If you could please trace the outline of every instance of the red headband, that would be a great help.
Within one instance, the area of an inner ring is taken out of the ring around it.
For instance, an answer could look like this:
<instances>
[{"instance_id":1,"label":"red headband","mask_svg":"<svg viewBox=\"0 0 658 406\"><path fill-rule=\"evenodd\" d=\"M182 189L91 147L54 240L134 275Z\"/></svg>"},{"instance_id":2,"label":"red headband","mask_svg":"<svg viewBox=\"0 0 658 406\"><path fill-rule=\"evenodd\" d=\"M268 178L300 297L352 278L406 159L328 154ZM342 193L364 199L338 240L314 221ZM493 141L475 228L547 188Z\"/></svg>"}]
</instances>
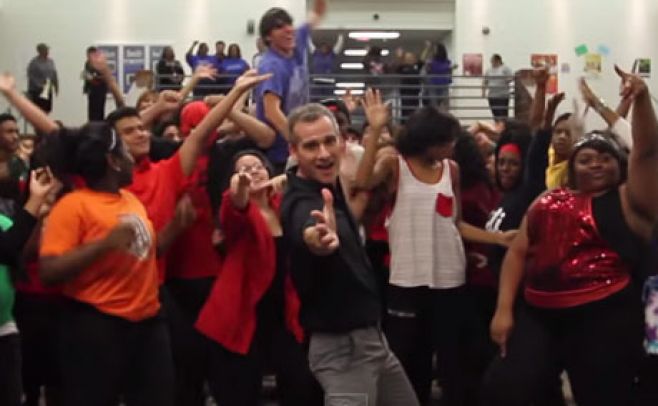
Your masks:
<instances>
[{"instance_id":1,"label":"red headband","mask_svg":"<svg viewBox=\"0 0 658 406\"><path fill-rule=\"evenodd\" d=\"M504 145L499 149L499 155L505 152L509 152L521 156L522 154L520 147L517 144L513 143L508 143Z\"/></svg>"}]
</instances>

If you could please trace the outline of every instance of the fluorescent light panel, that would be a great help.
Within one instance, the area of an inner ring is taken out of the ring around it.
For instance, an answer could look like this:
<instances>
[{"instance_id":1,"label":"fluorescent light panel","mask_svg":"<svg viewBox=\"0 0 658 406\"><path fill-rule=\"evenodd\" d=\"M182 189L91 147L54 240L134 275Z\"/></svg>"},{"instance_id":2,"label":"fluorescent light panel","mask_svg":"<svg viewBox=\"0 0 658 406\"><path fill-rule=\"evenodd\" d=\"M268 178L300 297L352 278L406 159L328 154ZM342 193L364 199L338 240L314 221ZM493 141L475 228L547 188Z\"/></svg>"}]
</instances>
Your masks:
<instances>
[{"instance_id":1,"label":"fluorescent light panel","mask_svg":"<svg viewBox=\"0 0 658 406\"><path fill-rule=\"evenodd\" d=\"M360 89L354 89L356 90L351 90L351 94L354 95L362 95L364 94L364 90ZM348 92L344 89L338 89L334 91L335 96L336 95L344 95Z\"/></svg>"},{"instance_id":2,"label":"fluorescent light panel","mask_svg":"<svg viewBox=\"0 0 658 406\"><path fill-rule=\"evenodd\" d=\"M347 49L343 52L345 56L360 56L362 57L366 55L368 51L367 49ZM382 56L388 56L389 54L389 50L387 49L383 49L382 52Z\"/></svg>"},{"instance_id":3,"label":"fluorescent light panel","mask_svg":"<svg viewBox=\"0 0 658 406\"><path fill-rule=\"evenodd\" d=\"M364 68L364 67L363 63L341 63L340 67L342 68L340 69L353 70L359 70Z\"/></svg>"},{"instance_id":4,"label":"fluorescent light panel","mask_svg":"<svg viewBox=\"0 0 658 406\"><path fill-rule=\"evenodd\" d=\"M400 37L400 32L392 32L364 31L362 32L351 32L348 34L349 38L356 39L364 40L377 39L396 39Z\"/></svg>"},{"instance_id":5,"label":"fluorescent light panel","mask_svg":"<svg viewBox=\"0 0 658 406\"><path fill-rule=\"evenodd\" d=\"M343 89L352 88L363 88L365 87L365 83L361 82L339 82L335 84L337 88L345 88Z\"/></svg>"}]
</instances>

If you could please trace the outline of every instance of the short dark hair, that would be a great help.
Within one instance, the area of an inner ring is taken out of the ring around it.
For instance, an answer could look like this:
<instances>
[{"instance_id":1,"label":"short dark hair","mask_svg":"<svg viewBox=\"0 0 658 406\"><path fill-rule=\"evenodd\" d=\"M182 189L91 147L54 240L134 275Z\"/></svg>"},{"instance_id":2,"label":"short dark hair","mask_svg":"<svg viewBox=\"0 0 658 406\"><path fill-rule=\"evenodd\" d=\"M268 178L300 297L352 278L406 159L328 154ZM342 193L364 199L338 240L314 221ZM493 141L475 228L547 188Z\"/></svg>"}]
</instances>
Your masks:
<instances>
[{"instance_id":1,"label":"short dark hair","mask_svg":"<svg viewBox=\"0 0 658 406\"><path fill-rule=\"evenodd\" d=\"M419 109L410 116L405 126L396 141L397 148L401 155L406 156L420 156L430 147L448 144L456 139L461 130L458 120L449 114L438 111L435 107L427 106Z\"/></svg>"},{"instance_id":2,"label":"short dark hair","mask_svg":"<svg viewBox=\"0 0 658 406\"><path fill-rule=\"evenodd\" d=\"M216 41L215 46L220 45L218 44L226 45L225 41L221 40L217 40L219 41Z\"/></svg>"},{"instance_id":3,"label":"short dark hair","mask_svg":"<svg viewBox=\"0 0 658 406\"><path fill-rule=\"evenodd\" d=\"M259 28L259 33L264 42L269 46L269 43L266 38L270 33L273 30L282 26L287 25L293 25L293 20L289 13L285 10L278 7L274 7L265 12L260 21Z\"/></svg>"},{"instance_id":4,"label":"short dark hair","mask_svg":"<svg viewBox=\"0 0 658 406\"><path fill-rule=\"evenodd\" d=\"M258 150L254 149L247 149L241 151L234 155L232 162L233 173L235 170L235 166L238 160L243 157L249 155L257 157L261 162L266 169L270 177L274 176L274 169L272 164L269 160L265 154Z\"/></svg>"},{"instance_id":5,"label":"short dark hair","mask_svg":"<svg viewBox=\"0 0 658 406\"><path fill-rule=\"evenodd\" d=\"M493 53L492 58L502 63L502 58L500 54L494 54Z\"/></svg>"},{"instance_id":6,"label":"short dark hair","mask_svg":"<svg viewBox=\"0 0 658 406\"><path fill-rule=\"evenodd\" d=\"M46 165L50 166L57 178L64 179L71 175L80 175L89 186L102 179L107 172L107 154L120 155L122 151L123 145L111 125L106 122L90 122L78 129L63 128L57 133L43 138L39 145L37 154Z\"/></svg>"},{"instance_id":7,"label":"short dark hair","mask_svg":"<svg viewBox=\"0 0 658 406\"><path fill-rule=\"evenodd\" d=\"M563 113L555 119L553 126L553 127L557 126L560 122L565 121L571 118L572 114L573 113Z\"/></svg>"},{"instance_id":8,"label":"short dark hair","mask_svg":"<svg viewBox=\"0 0 658 406\"><path fill-rule=\"evenodd\" d=\"M118 121L125 118L132 117L140 117L139 113L137 109L133 107L120 107L108 115L106 118L107 123L114 127Z\"/></svg>"},{"instance_id":9,"label":"short dark hair","mask_svg":"<svg viewBox=\"0 0 658 406\"><path fill-rule=\"evenodd\" d=\"M460 185L463 189L471 187L475 185L479 182L489 186L493 186L489 176L489 173L486 167L486 162L473 136L467 130L462 130L457 140L453 153L453 159L458 163L460 170Z\"/></svg>"},{"instance_id":10,"label":"short dark hair","mask_svg":"<svg viewBox=\"0 0 658 406\"><path fill-rule=\"evenodd\" d=\"M295 134L294 129L297 124L301 122L304 123L312 123L324 117L329 119L337 136L340 136L340 130L333 112L326 107L318 103L309 103L296 108L288 115L288 126L290 137L289 142L296 145L299 141L299 137Z\"/></svg>"},{"instance_id":11,"label":"short dark hair","mask_svg":"<svg viewBox=\"0 0 658 406\"><path fill-rule=\"evenodd\" d=\"M17 120L12 114L8 113L1 113L0 116L0 124L4 123L6 121L12 121L17 122Z\"/></svg>"},{"instance_id":12,"label":"short dark hair","mask_svg":"<svg viewBox=\"0 0 658 406\"><path fill-rule=\"evenodd\" d=\"M98 51L97 47L93 46L89 46L86 51L87 54L94 53Z\"/></svg>"}]
</instances>

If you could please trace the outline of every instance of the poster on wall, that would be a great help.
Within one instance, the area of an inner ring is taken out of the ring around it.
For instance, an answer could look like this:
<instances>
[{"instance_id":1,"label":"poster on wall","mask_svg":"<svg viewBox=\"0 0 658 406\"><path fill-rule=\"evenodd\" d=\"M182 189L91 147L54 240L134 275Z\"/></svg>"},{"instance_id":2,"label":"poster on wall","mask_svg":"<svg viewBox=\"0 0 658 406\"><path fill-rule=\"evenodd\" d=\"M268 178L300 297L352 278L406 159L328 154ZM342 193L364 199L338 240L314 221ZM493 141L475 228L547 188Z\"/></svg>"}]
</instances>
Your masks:
<instances>
[{"instance_id":1,"label":"poster on wall","mask_svg":"<svg viewBox=\"0 0 658 406\"><path fill-rule=\"evenodd\" d=\"M107 63L113 74L118 84L119 82L119 46L115 45L96 45L97 49L105 55Z\"/></svg>"},{"instance_id":2,"label":"poster on wall","mask_svg":"<svg viewBox=\"0 0 658 406\"><path fill-rule=\"evenodd\" d=\"M558 58L557 54L531 54L531 67L536 68L544 67L548 70L549 78L546 87L547 94L556 94L558 90Z\"/></svg>"},{"instance_id":3,"label":"poster on wall","mask_svg":"<svg viewBox=\"0 0 658 406\"><path fill-rule=\"evenodd\" d=\"M141 45L125 45L123 48L123 67L122 72L124 93L128 93L137 73L140 71L145 69L146 65L146 61L145 46Z\"/></svg>"},{"instance_id":4,"label":"poster on wall","mask_svg":"<svg viewBox=\"0 0 658 406\"><path fill-rule=\"evenodd\" d=\"M166 46L164 45L150 45L149 48L149 69L151 69L155 74L157 66L157 65L159 61L161 58L163 50Z\"/></svg>"},{"instance_id":5,"label":"poster on wall","mask_svg":"<svg viewBox=\"0 0 658 406\"><path fill-rule=\"evenodd\" d=\"M483 72L483 55L481 54L467 53L469 54L463 54L463 64L462 62L464 76L482 76Z\"/></svg>"},{"instance_id":6,"label":"poster on wall","mask_svg":"<svg viewBox=\"0 0 658 406\"><path fill-rule=\"evenodd\" d=\"M641 77L646 78L650 78L651 74L651 59L647 58L637 58L634 62L632 72L637 74Z\"/></svg>"},{"instance_id":7,"label":"poster on wall","mask_svg":"<svg viewBox=\"0 0 658 406\"><path fill-rule=\"evenodd\" d=\"M602 58L601 54L595 53L590 53L585 56L585 69L584 69L586 73L593 74L597 75L601 73L602 69Z\"/></svg>"}]
</instances>

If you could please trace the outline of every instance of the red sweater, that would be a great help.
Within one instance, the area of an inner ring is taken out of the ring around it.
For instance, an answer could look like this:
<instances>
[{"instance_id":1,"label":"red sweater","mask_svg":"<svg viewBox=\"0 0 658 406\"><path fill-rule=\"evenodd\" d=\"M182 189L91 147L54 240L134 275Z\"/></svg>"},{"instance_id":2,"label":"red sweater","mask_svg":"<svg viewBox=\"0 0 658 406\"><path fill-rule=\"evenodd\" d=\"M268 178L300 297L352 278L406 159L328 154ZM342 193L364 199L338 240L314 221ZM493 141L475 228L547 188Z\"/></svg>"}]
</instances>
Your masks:
<instances>
[{"instance_id":1,"label":"red sweater","mask_svg":"<svg viewBox=\"0 0 658 406\"><path fill-rule=\"evenodd\" d=\"M256 330L257 322L257 305L270 287L275 275L276 267L276 248L274 239L266 223L257 206L250 201L244 210L239 210L234 207L228 191L224 195L220 211L220 219L224 230L227 252L222 268L216 279L209 297L201 311L196 323L196 328L202 333L231 351L242 354L248 354ZM285 319L288 328L301 343L303 339L303 332L298 320L300 302L289 275L286 275L284 288L285 304ZM280 204L281 196L276 194L271 200L272 205L277 211Z\"/></svg>"}]
</instances>

